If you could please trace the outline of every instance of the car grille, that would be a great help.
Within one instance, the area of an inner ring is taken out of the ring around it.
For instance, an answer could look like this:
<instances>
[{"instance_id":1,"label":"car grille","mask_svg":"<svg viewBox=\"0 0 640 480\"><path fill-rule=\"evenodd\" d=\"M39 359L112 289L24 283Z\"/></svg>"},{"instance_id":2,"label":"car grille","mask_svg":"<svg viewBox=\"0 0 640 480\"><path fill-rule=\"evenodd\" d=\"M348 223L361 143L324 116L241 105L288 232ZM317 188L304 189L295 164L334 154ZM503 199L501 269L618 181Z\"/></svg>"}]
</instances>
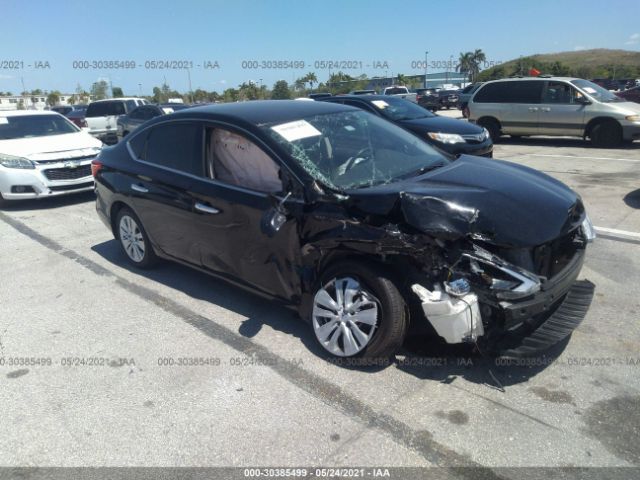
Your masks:
<instances>
[{"instance_id":1,"label":"car grille","mask_svg":"<svg viewBox=\"0 0 640 480\"><path fill-rule=\"evenodd\" d=\"M52 191L66 191L92 187L94 186L94 182L92 181L88 181L90 182L85 182L78 184L76 183L68 185L52 186L48 188Z\"/></svg>"},{"instance_id":2,"label":"car grille","mask_svg":"<svg viewBox=\"0 0 640 480\"><path fill-rule=\"evenodd\" d=\"M36 160L35 163L43 165L54 163L59 163L65 161L73 161L75 162L87 160L96 158L96 154L92 155L76 157L61 159L60 158L49 160Z\"/></svg>"},{"instance_id":3,"label":"car grille","mask_svg":"<svg viewBox=\"0 0 640 480\"><path fill-rule=\"evenodd\" d=\"M73 168L69 167L57 168L43 170L44 175L50 180L54 181L61 180L73 180L83 178L91 175L91 164L83 165Z\"/></svg>"}]
</instances>

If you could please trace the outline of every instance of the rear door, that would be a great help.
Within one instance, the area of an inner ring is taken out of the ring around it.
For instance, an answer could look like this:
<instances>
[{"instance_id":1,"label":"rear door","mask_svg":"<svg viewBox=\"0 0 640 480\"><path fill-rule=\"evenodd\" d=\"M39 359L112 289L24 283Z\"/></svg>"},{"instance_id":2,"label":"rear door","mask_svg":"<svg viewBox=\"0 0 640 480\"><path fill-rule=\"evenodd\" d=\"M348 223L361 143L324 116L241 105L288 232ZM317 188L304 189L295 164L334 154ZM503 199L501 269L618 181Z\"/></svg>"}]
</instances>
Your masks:
<instances>
[{"instance_id":1,"label":"rear door","mask_svg":"<svg viewBox=\"0 0 640 480\"><path fill-rule=\"evenodd\" d=\"M194 210L193 185L204 175L202 133L202 128L199 123L191 121L177 121L169 123L161 123L134 136L128 142L130 150L139 163L135 173L130 176L127 187L131 196L134 208L155 247L167 255L195 265L200 265L200 245L197 233L197 224L200 214Z\"/></svg>"},{"instance_id":2,"label":"rear door","mask_svg":"<svg viewBox=\"0 0 640 480\"><path fill-rule=\"evenodd\" d=\"M506 105L501 120L503 134L524 135L535 135L539 133L540 104L544 81L522 81L504 82L503 90L501 93L501 99Z\"/></svg>"},{"instance_id":3,"label":"rear door","mask_svg":"<svg viewBox=\"0 0 640 480\"><path fill-rule=\"evenodd\" d=\"M576 101L577 97L583 95L568 83L561 81L546 81L542 102L540 106L539 125L539 133L545 135L559 135L582 136L585 124L585 113L586 105L581 104Z\"/></svg>"},{"instance_id":4,"label":"rear door","mask_svg":"<svg viewBox=\"0 0 640 480\"><path fill-rule=\"evenodd\" d=\"M108 101L104 102L94 102L89 105L85 119L89 128L91 131L106 132L115 132L117 128L117 120L119 116L126 113L124 102L120 101Z\"/></svg>"}]
</instances>

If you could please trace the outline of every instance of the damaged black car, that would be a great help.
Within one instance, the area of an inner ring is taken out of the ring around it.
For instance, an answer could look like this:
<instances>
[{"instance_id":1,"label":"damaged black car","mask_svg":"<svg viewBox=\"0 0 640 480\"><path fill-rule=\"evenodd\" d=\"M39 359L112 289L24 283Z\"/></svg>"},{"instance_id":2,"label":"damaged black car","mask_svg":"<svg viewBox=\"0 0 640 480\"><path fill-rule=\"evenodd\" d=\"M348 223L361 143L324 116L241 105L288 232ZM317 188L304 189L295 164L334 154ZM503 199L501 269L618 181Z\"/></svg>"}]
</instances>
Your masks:
<instances>
[{"instance_id":1,"label":"damaged black car","mask_svg":"<svg viewBox=\"0 0 640 480\"><path fill-rule=\"evenodd\" d=\"M564 184L538 171L512 163L471 156L450 157L407 131L379 117L353 107L322 102L256 101L188 109L152 120L117 146L104 149L91 167L96 181L97 211L133 265L148 268L162 258L183 263L295 308L311 327L318 342L327 353L340 357L387 357L398 351L409 331L429 331L450 344L467 343L494 347L504 355L524 355L542 351L567 337L585 316L593 295L593 284L578 279L588 243L596 236L579 196Z\"/></svg>"}]
</instances>

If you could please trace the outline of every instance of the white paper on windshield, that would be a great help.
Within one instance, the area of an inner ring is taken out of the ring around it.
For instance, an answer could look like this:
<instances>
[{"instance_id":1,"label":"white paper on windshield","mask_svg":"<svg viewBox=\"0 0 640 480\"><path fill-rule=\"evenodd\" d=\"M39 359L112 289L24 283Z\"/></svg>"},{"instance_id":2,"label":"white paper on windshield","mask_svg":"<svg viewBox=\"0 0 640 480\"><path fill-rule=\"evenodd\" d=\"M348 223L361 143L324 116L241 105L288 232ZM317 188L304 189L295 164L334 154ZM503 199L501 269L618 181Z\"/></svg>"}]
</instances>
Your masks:
<instances>
[{"instance_id":1,"label":"white paper on windshield","mask_svg":"<svg viewBox=\"0 0 640 480\"><path fill-rule=\"evenodd\" d=\"M274 131L290 142L304 138L321 135L321 132L316 129L313 125L304 120L298 120L300 121L289 122L271 127Z\"/></svg>"},{"instance_id":2,"label":"white paper on windshield","mask_svg":"<svg viewBox=\"0 0 640 480\"><path fill-rule=\"evenodd\" d=\"M382 100L372 100L372 103L377 107L381 109L383 109L389 106L389 105L386 101Z\"/></svg>"},{"instance_id":3,"label":"white paper on windshield","mask_svg":"<svg viewBox=\"0 0 640 480\"><path fill-rule=\"evenodd\" d=\"M169 107L163 107L162 110L163 110L165 114L169 114L174 112L174 109Z\"/></svg>"},{"instance_id":4,"label":"white paper on windshield","mask_svg":"<svg viewBox=\"0 0 640 480\"><path fill-rule=\"evenodd\" d=\"M594 94L596 93L596 90L594 88L590 87L585 87L582 89L589 93Z\"/></svg>"},{"instance_id":5,"label":"white paper on windshield","mask_svg":"<svg viewBox=\"0 0 640 480\"><path fill-rule=\"evenodd\" d=\"M0 124L8 124L8 119L5 117L0 117Z\"/></svg>"}]
</instances>

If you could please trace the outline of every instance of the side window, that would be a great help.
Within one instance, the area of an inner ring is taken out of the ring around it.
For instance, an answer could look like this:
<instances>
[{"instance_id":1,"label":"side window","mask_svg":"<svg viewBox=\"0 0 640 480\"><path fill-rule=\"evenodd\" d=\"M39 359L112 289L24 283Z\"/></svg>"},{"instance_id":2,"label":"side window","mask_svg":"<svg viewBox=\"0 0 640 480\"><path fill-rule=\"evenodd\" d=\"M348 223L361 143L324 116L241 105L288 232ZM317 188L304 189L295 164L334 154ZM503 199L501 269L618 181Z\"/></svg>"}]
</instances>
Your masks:
<instances>
[{"instance_id":1,"label":"side window","mask_svg":"<svg viewBox=\"0 0 640 480\"><path fill-rule=\"evenodd\" d=\"M126 103L126 109L127 111L131 111L137 107L138 105L136 101L134 100L127 100Z\"/></svg>"},{"instance_id":2,"label":"side window","mask_svg":"<svg viewBox=\"0 0 640 480\"><path fill-rule=\"evenodd\" d=\"M140 158L148 162L198 176L204 176L201 133L201 126L195 123L187 122L176 122L159 125L151 129L146 140L146 146L142 148ZM136 147L132 144L132 148L136 153Z\"/></svg>"},{"instance_id":3,"label":"side window","mask_svg":"<svg viewBox=\"0 0 640 480\"><path fill-rule=\"evenodd\" d=\"M258 191L275 193L283 190L280 174L280 167L270 156L254 143L243 136L230 131L218 128L207 128L206 133L206 162L207 176L232 185L240 186Z\"/></svg>"},{"instance_id":4,"label":"side window","mask_svg":"<svg viewBox=\"0 0 640 480\"><path fill-rule=\"evenodd\" d=\"M345 100L344 103L345 105L355 107L360 109L363 110L371 112L374 111L370 106L362 102L357 101L353 100Z\"/></svg>"},{"instance_id":5,"label":"side window","mask_svg":"<svg viewBox=\"0 0 640 480\"><path fill-rule=\"evenodd\" d=\"M540 81L506 81L486 84L473 98L474 103L516 103L535 104L540 103L541 99L542 90L544 82Z\"/></svg>"},{"instance_id":6,"label":"side window","mask_svg":"<svg viewBox=\"0 0 640 480\"><path fill-rule=\"evenodd\" d=\"M144 159L145 157L144 151L146 146L146 142L149 132L145 131L144 133L138 134L134 136L128 140L128 144L133 152L136 159Z\"/></svg>"},{"instance_id":7,"label":"side window","mask_svg":"<svg viewBox=\"0 0 640 480\"><path fill-rule=\"evenodd\" d=\"M150 106L146 106L148 107L144 107L145 113L144 119L151 119L161 115L159 108Z\"/></svg>"},{"instance_id":8,"label":"side window","mask_svg":"<svg viewBox=\"0 0 640 480\"><path fill-rule=\"evenodd\" d=\"M548 82L543 99L543 103L554 104L574 104L577 97L582 95L580 93L568 84L561 82Z\"/></svg>"},{"instance_id":9,"label":"side window","mask_svg":"<svg viewBox=\"0 0 640 480\"><path fill-rule=\"evenodd\" d=\"M129 114L129 118L134 119L143 119L143 112L141 108L139 108L132 110Z\"/></svg>"}]
</instances>

